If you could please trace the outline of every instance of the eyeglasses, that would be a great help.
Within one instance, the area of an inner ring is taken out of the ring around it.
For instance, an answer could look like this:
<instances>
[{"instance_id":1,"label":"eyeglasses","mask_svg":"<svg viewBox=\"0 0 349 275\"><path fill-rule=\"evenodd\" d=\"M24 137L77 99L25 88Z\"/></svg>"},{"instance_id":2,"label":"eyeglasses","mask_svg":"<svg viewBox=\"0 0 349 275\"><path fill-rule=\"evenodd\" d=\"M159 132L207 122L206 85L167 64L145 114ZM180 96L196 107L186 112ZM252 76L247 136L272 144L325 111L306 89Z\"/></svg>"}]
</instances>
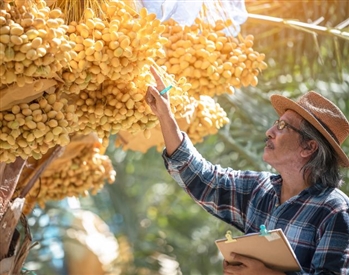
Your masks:
<instances>
[{"instance_id":1,"label":"eyeglasses","mask_svg":"<svg viewBox=\"0 0 349 275\"><path fill-rule=\"evenodd\" d=\"M274 126L278 126L277 127L278 130L282 130L286 127L287 127L297 132L302 135L303 135L303 132L300 130L294 127L285 121L283 120L277 120L274 122Z\"/></svg>"}]
</instances>

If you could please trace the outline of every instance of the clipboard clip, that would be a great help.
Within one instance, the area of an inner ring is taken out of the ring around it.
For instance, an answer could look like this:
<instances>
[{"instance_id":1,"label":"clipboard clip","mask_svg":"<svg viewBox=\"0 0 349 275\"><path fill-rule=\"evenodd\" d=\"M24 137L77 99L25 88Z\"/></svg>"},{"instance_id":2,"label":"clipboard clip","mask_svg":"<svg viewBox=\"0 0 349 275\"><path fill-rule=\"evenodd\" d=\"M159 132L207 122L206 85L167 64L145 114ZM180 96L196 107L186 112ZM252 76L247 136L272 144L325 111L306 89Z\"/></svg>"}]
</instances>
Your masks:
<instances>
[{"instance_id":1,"label":"clipboard clip","mask_svg":"<svg viewBox=\"0 0 349 275\"><path fill-rule=\"evenodd\" d=\"M270 234L266 228L264 224L260 225L260 235L262 236L266 236Z\"/></svg>"},{"instance_id":2,"label":"clipboard clip","mask_svg":"<svg viewBox=\"0 0 349 275\"><path fill-rule=\"evenodd\" d=\"M225 243L237 242L236 241L236 240L232 238L232 235L230 230L228 230L225 235L226 239Z\"/></svg>"}]
</instances>

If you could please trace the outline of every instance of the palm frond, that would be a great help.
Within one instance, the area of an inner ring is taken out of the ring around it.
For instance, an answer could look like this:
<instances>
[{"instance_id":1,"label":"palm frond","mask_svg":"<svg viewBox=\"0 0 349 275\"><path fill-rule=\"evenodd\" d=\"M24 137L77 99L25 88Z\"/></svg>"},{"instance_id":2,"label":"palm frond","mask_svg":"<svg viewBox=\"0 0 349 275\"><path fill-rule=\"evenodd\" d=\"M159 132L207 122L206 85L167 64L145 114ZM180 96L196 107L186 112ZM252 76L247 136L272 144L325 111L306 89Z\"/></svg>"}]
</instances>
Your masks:
<instances>
[{"instance_id":1,"label":"palm frond","mask_svg":"<svg viewBox=\"0 0 349 275\"><path fill-rule=\"evenodd\" d=\"M255 35L255 50L266 53L269 68L261 75L260 86L266 83L270 89L279 86L278 76L287 75L291 76L292 81L303 82L308 79L328 81L334 81L340 83L344 80L342 75L349 72L349 12L349 1L263 1L245 0L248 18L242 26L242 32Z\"/></svg>"}]
</instances>

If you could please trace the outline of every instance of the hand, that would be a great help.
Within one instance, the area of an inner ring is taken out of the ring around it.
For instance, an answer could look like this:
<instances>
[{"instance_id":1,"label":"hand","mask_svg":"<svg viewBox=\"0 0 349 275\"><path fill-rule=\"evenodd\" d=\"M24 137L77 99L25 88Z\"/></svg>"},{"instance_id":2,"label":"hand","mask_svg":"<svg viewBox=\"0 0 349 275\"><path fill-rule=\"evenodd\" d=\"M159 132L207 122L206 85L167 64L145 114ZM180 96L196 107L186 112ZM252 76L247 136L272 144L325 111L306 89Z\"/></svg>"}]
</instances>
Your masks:
<instances>
[{"instance_id":1,"label":"hand","mask_svg":"<svg viewBox=\"0 0 349 275\"><path fill-rule=\"evenodd\" d=\"M160 95L159 91L165 90L165 86L161 78L155 69L152 66L150 69L155 79L156 83L156 87L148 87L146 96L146 100L148 104L151 108L154 114L158 117L160 124L162 133L164 138L166 150L168 155L172 155L175 150L179 147L182 141L183 136L177 123L174 116L171 111L170 103L168 97L168 93L163 94L165 95Z\"/></svg>"},{"instance_id":2,"label":"hand","mask_svg":"<svg viewBox=\"0 0 349 275\"><path fill-rule=\"evenodd\" d=\"M223 262L223 274L226 275L257 275L255 274L262 275L272 275L283 274L285 273L278 272L270 269L265 266L263 262L251 258L236 254L232 253L234 260L241 263L240 265L232 265L230 264L226 261Z\"/></svg>"},{"instance_id":3,"label":"hand","mask_svg":"<svg viewBox=\"0 0 349 275\"><path fill-rule=\"evenodd\" d=\"M159 119L161 115L166 114L170 114L171 110L169 101L168 97L168 93L163 94L165 95L160 95L159 91L161 91L165 89L165 85L156 70L152 67L150 67L150 70L155 79L156 83L156 87L149 86L147 90L146 96L146 100L148 104L151 108L154 114L155 114Z\"/></svg>"}]
</instances>

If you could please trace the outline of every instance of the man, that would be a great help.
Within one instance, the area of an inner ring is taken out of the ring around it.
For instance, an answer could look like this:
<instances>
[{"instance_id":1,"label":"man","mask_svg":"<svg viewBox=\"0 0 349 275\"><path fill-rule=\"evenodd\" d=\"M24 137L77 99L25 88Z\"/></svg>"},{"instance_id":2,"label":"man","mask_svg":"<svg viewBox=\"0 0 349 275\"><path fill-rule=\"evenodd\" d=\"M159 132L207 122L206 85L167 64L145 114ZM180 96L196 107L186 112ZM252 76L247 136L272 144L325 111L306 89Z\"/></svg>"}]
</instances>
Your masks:
<instances>
[{"instance_id":1,"label":"man","mask_svg":"<svg viewBox=\"0 0 349 275\"><path fill-rule=\"evenodd\" d=\"M236 261L241 262L240 266L233 266L223 262L224 274L244 275L285 274L349 274L349 198L337 188L342 184L339 167L349 167L349 159L341 148L341 145L349 134L349 123L343 114L334 104L317 93L311 92L304 95L296 102L279 95L272 95L271 102L280 117L266 133L266 143L263 156L263 160L271 165L278 173L246 171L238 171L212 164L204 159L193 146L186 134L181 132L171 112L167 94L160 95L159 91L163 90L165 86L156 71L151 69L158 86L148 88L147 100L154 113L159 119L166 147L163 153L166 167L171 175L186 192L209 213L234 226L246 234L259 232L259 225L264 224L268 230L281 228L287 237L302 267L302 272L285 273L270 269L259 261L239 255L233 255Z\"/></svg>"}]
</instances>

